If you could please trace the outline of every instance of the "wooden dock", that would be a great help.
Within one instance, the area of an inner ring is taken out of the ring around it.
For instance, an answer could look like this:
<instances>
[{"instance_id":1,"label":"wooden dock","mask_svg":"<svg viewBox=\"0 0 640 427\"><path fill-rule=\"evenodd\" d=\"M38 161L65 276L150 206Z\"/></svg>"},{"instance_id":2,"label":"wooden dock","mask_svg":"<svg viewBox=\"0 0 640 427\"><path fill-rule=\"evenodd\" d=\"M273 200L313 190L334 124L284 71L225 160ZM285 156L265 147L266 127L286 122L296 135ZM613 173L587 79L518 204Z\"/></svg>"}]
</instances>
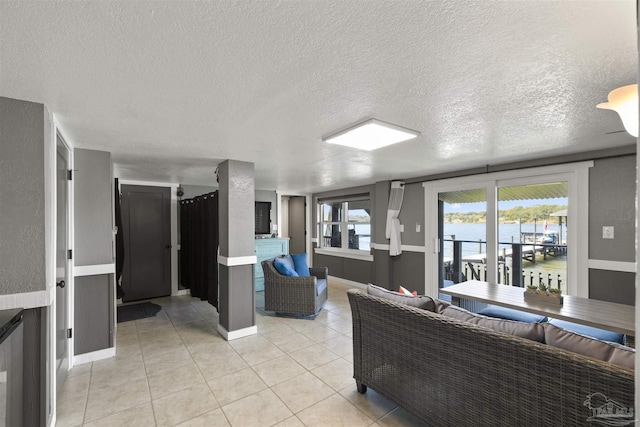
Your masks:
<instances>
[{"instance_id":1,"label":"wooden dock","mask_svg":"<svg viewBox=\"0 0 640 427\"><path fill-rule=\"evenodd\" d=\"M521 250L523 259L531 260L534 256L536 252L538 253L542 253L544 249L544 246L532 245L524 245ZM487 256L486 252L473 255L466 255L462 257L462 261L465 262L479 263L486 264ZM510 248L501 250L498 257L499 261L503 261L507 258L512 256L513 250Z\"/></svg>"}]
</instances>

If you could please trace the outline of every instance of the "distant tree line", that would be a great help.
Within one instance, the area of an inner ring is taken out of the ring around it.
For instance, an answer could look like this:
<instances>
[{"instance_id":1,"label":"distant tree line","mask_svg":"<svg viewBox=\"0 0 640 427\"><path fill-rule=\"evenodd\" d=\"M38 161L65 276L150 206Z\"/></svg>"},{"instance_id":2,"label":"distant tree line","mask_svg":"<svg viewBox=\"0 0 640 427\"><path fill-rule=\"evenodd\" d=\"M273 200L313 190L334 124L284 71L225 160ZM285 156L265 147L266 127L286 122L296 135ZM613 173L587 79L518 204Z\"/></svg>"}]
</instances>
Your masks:
<instances>
[{"instance_id":1,"label":"distant tree line","mask_svg":"<svg viewBox=\"0 0 640 427\"><path fill-rule=\"evenodd\" d=\"M540 225L546 219L549 224L558 222L556 217L549 217L550 214L567 208L566 206L553 204L544 204L527 207L517 206L507 210L499 210L499 223L516 223L520 221L523 223L533 223L536 217L537 221ZM443 214L445 223L486 223L486 212L475 212L461 213L452 212Z\"/></svg>"}]
</instances>

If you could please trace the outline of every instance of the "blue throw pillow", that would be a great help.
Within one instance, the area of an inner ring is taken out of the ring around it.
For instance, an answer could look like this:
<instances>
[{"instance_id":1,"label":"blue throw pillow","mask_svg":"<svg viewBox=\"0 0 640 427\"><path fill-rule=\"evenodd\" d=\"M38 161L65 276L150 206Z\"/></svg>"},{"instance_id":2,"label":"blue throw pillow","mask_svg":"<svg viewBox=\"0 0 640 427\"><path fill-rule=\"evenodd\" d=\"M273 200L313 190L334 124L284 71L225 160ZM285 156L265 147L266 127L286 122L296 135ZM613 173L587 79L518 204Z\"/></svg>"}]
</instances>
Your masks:
<instances>
[{"instance_id":1,"label":"blue throw pillow","mask_svg":"<svg viewBox=\"0 0 640 427\"><path fill-rule=\"evenodd\" d=\"M490 305L480 311L477 313L485 316L497 318L517 321L529 323L539 323L546 322L548 319L544 316L499 306Z\"/></svg>"},{"instance_id":2,"label":"blue throw pillow","mask_svg":"<svg viewBox=\"0 0 640 427\"><path fill-rule=\"evenodd\" d=\"M299 274L297 275L307 277L311 275L309 269L307 262L307 256L306 252L301 254L290 254L293 260L295 271Z\"/></svg>"},{"instance_id":3,"label":"blue throw pillow","mask_svg":"<svg viewBox=\"0 0 640 427\"><path fill-rule=\"evenodd\" d=\"M274 261L274 266L279 273L286 276L292 276L296 277L299 276L297 272L284 260L283 260L279 258Z\"/></svg>"}]
</instances>

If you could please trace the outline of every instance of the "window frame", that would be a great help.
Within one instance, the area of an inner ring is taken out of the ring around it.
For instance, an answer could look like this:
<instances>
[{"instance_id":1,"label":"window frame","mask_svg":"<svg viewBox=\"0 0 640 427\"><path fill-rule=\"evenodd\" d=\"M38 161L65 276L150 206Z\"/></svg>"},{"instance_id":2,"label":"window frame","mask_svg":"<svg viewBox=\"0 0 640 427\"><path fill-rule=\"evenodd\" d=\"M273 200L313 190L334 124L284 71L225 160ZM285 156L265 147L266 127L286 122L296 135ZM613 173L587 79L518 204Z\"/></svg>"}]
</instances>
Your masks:
<instances>
[{"instance_id":1,"label":"window frame","mask_svg":"<svg viewBox=\"0 0 640 427\"><path fill-rule=\"evenodd\" d=\"M314 252L319 254L337 256L362 260L373 261L373 257L371 254L371 247L367 250L349 248L349 243L348 232L342 230L349 230L349 225L364 224L369 225L370 229L370 237L373 223L373 211L371 208L371 199L369 195L364 196L353 196L340 198L319 200L317 202L317 209L318 213L316 222L317 226L318 245ZM352 221L349 220L349 203L357 201L368 201L370 211L368 222ZM324 232L325 226L340 225L341 234L341 247L326 246ZM342 215L341 221L325 221L323 205L335 205L337 204L341 205Z\"/></svg>"}]
</instances>

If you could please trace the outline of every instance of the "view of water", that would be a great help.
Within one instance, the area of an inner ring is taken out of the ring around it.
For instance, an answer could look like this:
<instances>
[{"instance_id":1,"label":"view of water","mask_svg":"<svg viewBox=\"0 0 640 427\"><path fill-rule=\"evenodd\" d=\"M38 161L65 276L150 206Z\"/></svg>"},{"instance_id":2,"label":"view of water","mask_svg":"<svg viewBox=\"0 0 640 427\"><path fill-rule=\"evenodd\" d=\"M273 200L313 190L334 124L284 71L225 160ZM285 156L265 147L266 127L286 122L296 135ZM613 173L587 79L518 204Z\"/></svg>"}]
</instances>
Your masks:
<instances>
[{"instance_id":1,"label":"view of water","mask_svg":"<svg viewBox=\"0 0 640 427\"><path fill-rule=\"evenodd\" d=\"M444 257L451 259L453 255L453 245L451 241L451 235L455 235L456 240L470 241L462 244L462 257L486 253L486 225L477 223L457 223L455 224L444 224L444 235L443 239ZM554 256L547 256L546 260L539 252L536 256L536 263L523 259L522 263L524 284L538 284L541 280L546 284L550 282L552 287L560 286L566 290L566 255ZM541 238L545 227L541 224L499 224L498 231L499 236L500 250L506 250L511 249L511 242L519 243L521 233L534 233ZM349 227L355 227L360 250L370 250L370 224L356 224ZM499 265L499 283L509 283L513 282L511 266L512 257L507 256L505 262ZM464 263L465 274L466 278L472 278L471 267L480 276L480 280L485 280L484 264L479 263ZM567 228L564 224L561 231L559 224L548 224L547 230L559 233L562 241L566 241Z\"/></svg>"},{"instance_id":2,"label":"view of water","mask_svg":"<svg viewBox=\"0 0 640 427\"><path fill-rule=\"evenodd\" d=\"M359 249L369 251L370 249L371 232L371 228L370 224L355 224L356 235L359 235Z\"/></svg>"},{"instance_id":3,"label":"view of water","mask_svg":"<svg viewBox=\"0 0 640 427\"><path fill-rule=\"evenodd\" d=\"M464 223L458 223L456 224L444 224L444 254L447 256L452 253L452 243L445 241L451 239L450 235L455 235L455 240L486 241L486 225L475 223L470 224ZM529 233L539 233L541 236L543 232L543 224L538 224L534 228L534 224L499 224L498 231L499 243L503 244L499 248L507 248L511 242L519 243L520 232ZM463 243L462 250L464 256L487 252L484 242L481 246L477 243ZM560 233L560 226L557 224L548 224L547 230ZM567 226L563 224L561 236L561 240L566 241Z\"/></svg>"},{"instance_id":4,"label":"view of water","mask_svg":"<svg viewBox=\"0 0 640 427\"><path fill-rule=\"evenodd\" d=\"M548 256L545 260L541 254L537 254L535 263L524 259L522 265L525 285L532 284L537 284L542 280L546 285L551 278L551 287L558 287L558 283L566 292L566 255L556 256ZM445 258L453 258L453 243L446 240L451 240L451 235L455 235L455 240L469 240L473 243L462 243L462 256L465 257L482 253L486 253L486 243L474 243L478 240L486 242L486 224L474 224L459 223L457 224L444 224L444 231L443 242ZM543 225L538 223L534 228L534 224L499 224L498 230L500 250L509 249L511 242L519 242L520 233L539 233L542 237ZM561 240L566 241L566 227L563 223L562 230L558 224L548 224L547 230L561 233ZM465 274L470 277L469 269L473 266L484 281L484 266L479 263L469 265L465 263ZM502 283L514 280L505 276L504 264L500 264L499 281ZM511 270L511 257L506 257L507 275L514 274Z\"/></svg>"}]
</instances>

